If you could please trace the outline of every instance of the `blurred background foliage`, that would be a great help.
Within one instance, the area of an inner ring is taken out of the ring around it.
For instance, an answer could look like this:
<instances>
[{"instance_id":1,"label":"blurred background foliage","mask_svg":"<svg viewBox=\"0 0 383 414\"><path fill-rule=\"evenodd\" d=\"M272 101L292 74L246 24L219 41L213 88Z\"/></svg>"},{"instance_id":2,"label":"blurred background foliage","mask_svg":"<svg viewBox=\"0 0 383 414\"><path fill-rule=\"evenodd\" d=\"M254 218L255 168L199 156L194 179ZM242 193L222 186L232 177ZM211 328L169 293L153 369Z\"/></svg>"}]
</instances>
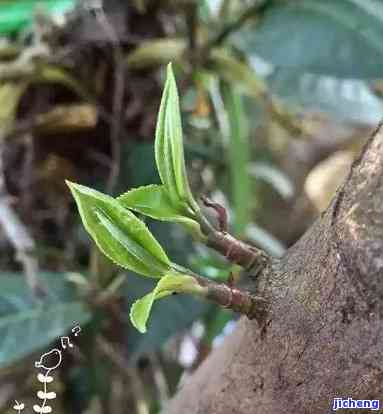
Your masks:
<instances>
[{"instance_id":1,"label":"blurred background foliage","mask_svg":"<svg viewBox=\"0 0 383 414\"><path fill-rule=\"evenodd\" d=\"M147 335L140 335L129 322L128 310L132 302L152 288L152 282L116 268L101 255L85 233L63 179L80 182L113 195L138 186L160 182L154 164L153 135L167 62L173 61L181 96L188 173L196 196L205 194L228 208L232 232L278 257L294 243L327 205L370 130L380 121L383 111L383 2L379 0L107 0L80 1L70 0L0 0L0 412L12 412L13 401L18 398L31 412L37 385L34 361L51 347L60 347L59 337L70 333L75 324L81 325L81 335L73 339L77 346L64 352L64 360L54 385L58 396L53 405L56 412L157 414L180 384L235 326L236 315L188 297L175 296L155 306ZM179 226L147 220L149 226L174 261L190 266L206 276L225 281L232 268L224 259L191 241Z\"/></svg>"}]
</instances>

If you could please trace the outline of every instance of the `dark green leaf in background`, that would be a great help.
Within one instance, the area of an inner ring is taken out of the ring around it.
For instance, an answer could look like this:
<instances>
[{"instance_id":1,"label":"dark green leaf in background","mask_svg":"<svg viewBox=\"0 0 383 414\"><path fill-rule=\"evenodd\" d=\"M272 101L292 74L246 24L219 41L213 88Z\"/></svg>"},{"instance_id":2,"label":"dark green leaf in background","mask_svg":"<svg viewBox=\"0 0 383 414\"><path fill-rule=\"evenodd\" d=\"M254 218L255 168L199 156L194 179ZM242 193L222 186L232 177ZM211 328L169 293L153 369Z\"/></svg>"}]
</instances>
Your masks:
<instances>
[{"instance_id":1,"label":"dark green leaf in background","mask_svg":"<svg viewBox=\"0 0 383 414\"><path fill-rule=\"evenodd\" d=\"M6 273L0 273L0 283L1 287L0 294L0 317L23 311L27 309L31 309L39 303L52 304L60 302L72 301L76 299L76 292L73 284L68 281L66 273L42 272L38 274L38 280L43 285L47 292L42 301L33 296L29 287L22 273Z\"/></svg>"},{"instance_id":2,"label":"dark green leaf in background","mask_svg":"<svg viewBox=\"0 0 383 414\"><path fill-rule=\"evenodd\" d=\"M84 325L90 320L90 314L85 305L78 300L73 286L69 283L64 273L42 273L38 275L48 294L42 298L34 298L31 293L25 280L21 274L15 273L0 274L0 283L2 288L0 294L0 367L8 366L17 360L49 344L77 324Z\"/></svg>"},{"instance_id":3,"label":"dark green leaf in background","mask_svg":"<svg viewBox=\"0 0 383 414\"><path fill-rule=\"evenodd\" d=\"M383 3L378 0L293 0L289 1L273 1L253 28L249 27L239 33L239 43L244 51L248 53L250 58L252 54L260 56L268 62L276 66L293 69L298 73L303 73L307 72L343 78L374 79L383 77Z\"/></svg>"},{"instance_id":4,"label":"dark green leaf in background","mask_svg":"<svg viewBox=\"0 0 383 414\"><path fill-rule=\"evenodd\" d=\"M90 316L84 305L79 302L62 303L51 304L47 306L40 306L6 316L0 318L0 367L6 366L19 359L57 339L61 335L68 330L73 327L75 323L83 324L89 320Z\"/></svg>"},{"instance_id":5,"label":"dark green leaf in background","mask_svg":"<svg viewBox=\"0 0 383 414\"><path fill-rule=\"evenodd\" d=\"M298 72L294 69L284 69L280 68L275 70L267 79L269 85L272 92L290 106L291 109L295 108L297 112L323 112L335 120L340 120L365 125L375 125L383 118L383 101L373 93L367 82L362 80L348 79L341 79L333 77L308 73L302 73Z\"/></svg>"}]
</instances>

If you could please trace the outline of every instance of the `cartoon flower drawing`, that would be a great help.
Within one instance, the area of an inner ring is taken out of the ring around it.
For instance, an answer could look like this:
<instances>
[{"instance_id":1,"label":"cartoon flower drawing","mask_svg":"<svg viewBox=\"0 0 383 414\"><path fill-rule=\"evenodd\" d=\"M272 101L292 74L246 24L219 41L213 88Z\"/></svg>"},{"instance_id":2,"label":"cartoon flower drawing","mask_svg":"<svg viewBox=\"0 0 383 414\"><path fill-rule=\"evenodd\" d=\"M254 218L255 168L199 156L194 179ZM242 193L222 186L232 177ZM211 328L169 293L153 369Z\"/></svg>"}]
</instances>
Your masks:
<instances>
[{"instance_id":1,"label":"cartoon flower drawing","mask_svg":"<svg viewBox=\"0 0 383 414\"><path fill-rule=\"evenodd\" d=\"M17 413L20 414L21 412L25 407L26 406L22 403L20 403L16 400L15 399L15 404L12 408L19 412Z\"/></svg>"},{"instance_id":2,"label":"cartoon flower drawing","mask_svg":"<svg viewBox=\"0 0 383 414\"><path fill-rule=\"evenodd\" d=\"M59 367L62 361L62 356L61 351L55 348L49 352L42 355L39 361L35 361L35 367L44 369L46 374L39 373L37 376L38 381L44 385L44 389L37 392L37 397L42 400L41 405L37 404L33 406L33 410L37 413L51 413L52 409L48 404L47 406L47 401L56 398L56 392L48 392L47 388L47 384L53 381L53 377L49 376L50 372Z\"/></svg>"}]
</instances>

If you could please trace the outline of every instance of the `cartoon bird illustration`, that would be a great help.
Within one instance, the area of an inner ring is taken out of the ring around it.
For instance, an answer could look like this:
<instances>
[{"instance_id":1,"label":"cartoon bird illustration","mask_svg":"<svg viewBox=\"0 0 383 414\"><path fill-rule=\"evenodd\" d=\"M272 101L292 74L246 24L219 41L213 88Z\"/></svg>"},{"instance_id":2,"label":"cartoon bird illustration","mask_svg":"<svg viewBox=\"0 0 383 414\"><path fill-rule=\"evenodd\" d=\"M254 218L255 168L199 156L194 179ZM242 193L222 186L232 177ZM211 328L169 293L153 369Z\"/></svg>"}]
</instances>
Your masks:
<instances>
[{"instance_id":1,"label":"cartoon bird illustration","mask_svg":"<svg viewBox=\"0 0 383 414\"><path fill-rule=\"evenodd\" d=\"M42 368L48 371L50 371L55 369L60 365L62 360L62 356L61 351L55 348L49 352L42 355L40 359L40 360L35 362L35 367L38 368Z\"/></svg>"}]
</instances>

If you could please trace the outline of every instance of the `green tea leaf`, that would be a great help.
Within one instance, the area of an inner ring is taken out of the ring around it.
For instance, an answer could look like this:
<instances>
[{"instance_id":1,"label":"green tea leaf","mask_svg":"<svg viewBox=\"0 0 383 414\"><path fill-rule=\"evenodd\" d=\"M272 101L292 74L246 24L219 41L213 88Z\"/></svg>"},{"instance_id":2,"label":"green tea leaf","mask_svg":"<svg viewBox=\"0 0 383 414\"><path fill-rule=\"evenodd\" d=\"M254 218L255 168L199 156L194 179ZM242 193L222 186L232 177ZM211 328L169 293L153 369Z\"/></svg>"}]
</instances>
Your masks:
<instances>
[{"instance_id":1,"label":"green tea leaf","mask_svg":"<svg viewBox=\"0 0 383 414\"><path fill-rule=\"evenodd\" d=\"M216 307L209 302L200 300L190 295L171 295L161 302L150 315L150 329L143 335L130 323L126 324L126 334L128 339L129 355L129 359L134 360L141 355L160 350L165 343L172 337L181 331L189 328L194 321L204 316L210 310ZM149 278L145 278L129 273L124 287L126 308L130 309L136 299L143 296L154 289L157 281Z\"/></svg>"},{"instance_id":2,"label":"green tea leaf","mask_svg":"<svg viewBox=\"0 0 383 414\"><path fill-rule=\"evenodd\" d=\"M189 187L184 159L183 138L179 101L176 83L172 69L171 64L169 64L167 70L167 77L162 98L157 122L155 142L155 155L157 166L161 180L168 190L170 199L175 203L186 202L194 209L199 208L192 196Z\"/></svg>"},{"instance_id":3,"label":"green tea leaf","mask_svg":"<svg viewBox=\"0 0 383 414\"><path fill-rule=\"evenodd\" d=\"M165 297L174 293L193 293L202 292L203 289L192 276L189 276L178 273L170 273L162 278L158 283L153 291L137 301L133 304L130 313L131 323L142 333L146 333L146 324L149 317L152 306L155 300Z\"/></svg>"},{"instance_id":4,"label":"green tea leaf","mask_svg":"<svg viewBox=\"0 0 383 414\"><path fill-rule=\"evenodd\" d=\"M175 219L187 219L183 211L172 203L168 194L166 187L162 185L149 185L133 189L121 195L117 199L123 206L153 218L166 221L171 221Z\"/></svg>"},{"instance_id":5,"label":"green tea leaf","mask_svg":"<svg viewBox=\"0 0 383 414\"><path fill-rule=\"evenodd\" d=\"M132 212L126 209L115 199L90 188L77 184L67 182L76 201L84 226L104 254L117 264L123 267L146 276L159 278L170 270L170 261L160 245L150 232L143 222L138 219Z\"/></svg>"},{"instance_id":6,"label":"green tea leaf","mask_svg":"<svg viewBox=\"0 0 383 414\"><path fill-rule=\"evenodd\" d=\"M199 224L193 219L194 215L188 208L180 208L180 203L176 206L172 202L165 186L157 185L149 185L130 190L117 198L118 201L125 207L155 219L163 221L177 222L182 224L192 232L192 233L202 235Z\"/></svg>"}]
</instances>

